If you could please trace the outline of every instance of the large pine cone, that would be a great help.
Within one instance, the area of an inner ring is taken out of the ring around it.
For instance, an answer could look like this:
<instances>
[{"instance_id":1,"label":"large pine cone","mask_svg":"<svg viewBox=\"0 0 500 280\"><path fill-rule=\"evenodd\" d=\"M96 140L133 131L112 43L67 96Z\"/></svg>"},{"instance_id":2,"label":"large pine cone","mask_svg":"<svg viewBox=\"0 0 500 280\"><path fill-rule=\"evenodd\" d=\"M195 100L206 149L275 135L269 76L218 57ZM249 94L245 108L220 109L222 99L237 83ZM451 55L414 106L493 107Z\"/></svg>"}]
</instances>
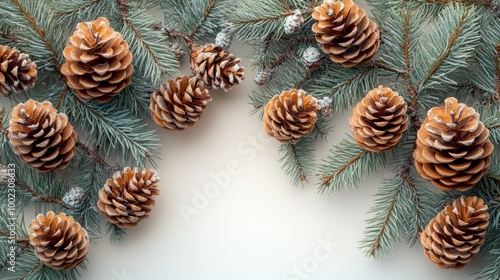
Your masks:
<instances>
[{"instance_id":1,"label":"large pine cone","mask_svg":"<svg viewBox=\"0 0 500 280\"><path fill-rule=\"evenodd\" d=\"M150 98L150 108L153 119L159 125L164 128L172 130L183 130L194 125L199 120L201 116L206 110L206 106L212 99L207 89L204 87L203 82L196 77L189 77L185 75L179 75L176 79L168 81L160 86L160 88L155 90Z\"/></svg>"},{"instance_id":2,"label":"large pine cone","mask_svg":"<svg viewBox=\"0 0 500 280\"><path fill-rule=\"evenodd\" d=\"M127 166L123 171L119 171L114 174L112 179L108 179L104 186L99 193L99 199L97 205L100 212L107 218L109 222L114 224L119 227L125 227L136 226L142 220L148 218L155 203L155 196L161 192L158 190L159 178L155 171L146 168L142 170L135 168L133 170Z\"/></svg>"},{"instance_id":3,"label":"large pine cone","mask_svg":"<svg viewBox=\"0 0 500 280\"><path fill-rule=\"evenodd\" d=\"M10 121L9 134L10 141L14 152L25 162L32 167L41 172L50 172L56 169L63 169L67 167L76 153L77 133L68 121L68 117L63 113L58 113L51 103L47 101L41 103L31 99L24 103L21 103L14 107Z\"/></svg>"},{"instance_id":4,"label":"large pine cone","mask_svg":"<svg viewBox=\"0 0 500 280\"><path fill-rule=\"evenodd\" d=\"M362 99L353 110L353 114L349 120L354 138L355 142L366 150L373 152L380 152L388 150L394 147L402 137L407 128L407 123L408 117L406 114L407 108L407 104L403 98L396 92L387 87L380 86L368 92L367 96Z\"/></svg>"},{"instance_id":5,"label":"large pine cone","mask_svg":"<svg viewBox=\"0 0 500 280\"><path fill-rule=\"evenodd\" d=\"M244 68L241 64L241 59L237 58L232 54L220 47L214 44L205 44L207 45L197 47L191 52L190 62L191 70L204 82L206 87L210 89L222 89L227 92L235 85L241 83L244 78Z\"/></svg>"},{"instance_id":6,"label":"large pine cone","mask_svg":"<svg viewBox=\"0 0 500 280\"><path fill-rule=\"evenodd\" d=\"M45 216L42 214L38 214L36 219L32 220L31 224L29 228L30 234L30 243L35 246L35 254L44 264L58 270L68 270L74 268L84 262L90 247L89 238L87 232L79 223L74 221L73 217L67 216L63 213L56 215L51 211Z\"/></svg>"},{"instance_id":7,"label":"large pine cone","mask_svg":"<svg viewBox=\"0 0 500 280\"><path fill-rule=\"evenodd\" d=\"M29 55L20 52L16 49L0 45L0 93L5 97L9 96L13 93L16 93L27 90L32 87L37 79L37 67L35 63L30 60Z\"/></svg>"},{"instance_id":8,"label":"large pine cone","mask_svg":"<svg viewBox=\"0 0 500 280\"><path fill-rule=\"evenodd\" d=\"M132 59L132 54L127 43L119 32L116 32L110 27L109 22L106 18L101 17L94 21L79 23L63 53L66 60L61 69L62 74L66 76L68 85L75 90L77 97L83 100L95 100L99 102L106 102L108 101L131 83L133 70Z\"/></svg>"},{"instance_id":9,"label":"large pine cone","mask_svg":"<svg viewBox=\"0 0 500 280\"><path fill-rule=\"evenodd\" d=\"M422 233L420 239L425 255L440 268L450 268L459 269L466 265L480 250L480 248L484 241L484 238L488 224L489 215L486 211L488 207L484 203L482 199L475 197L463 197L454 201L451 205L447 205L435 218L431 220Z\"/></svg>"},{"instance_id":10,"label":"large pine cone","mask_svg":"<svg viewBox=\"0 0 500 280\"><path fill-rule=\"evenodd\" d=\"M464 191L473 187L488 170L490 163L490 156L495 146L488 140L489 132L479 119L479 115L473 108L459 102L454 98L446 98L445 106L437 107L430 109L427 117L418 132L417 137L416 148L413 155L415 160L415 167L422 177L430 181L437 187L443 190L454 190Z\"/></svg>"},{"instance_id":11,"label":"large pine cone","mask_svg":"<svg viewBox=\"0 0 500 280\"><path fill-rule=\"evenodd\" d=\"M293 90L283 92L279 95L276 95L269 100L264 109L264 128L268 134L283 143L289 143L293 144L299 141L303 137L307 135L314 129L314 125L317 120L318 105L316 99L302 90L292 89Z\"/></svg>"},{"instance_id":12,"label":"large pine cone","mask_svg":"<svg viewBox=\"0 0 500 280\"><path fill-rule=\"evenodd\" d=\"M315 7L312 17L318 21L312 26L312 30L316 35L316 39L322 46L322 50L335 62L340 64L345 67L352 67L370 61L377 52L380 45L380 33L377 24L369 19L366 15L364 10L359 8L352 0L337 1L325 0L322 5Z\"/></svg>"}]
</instances>

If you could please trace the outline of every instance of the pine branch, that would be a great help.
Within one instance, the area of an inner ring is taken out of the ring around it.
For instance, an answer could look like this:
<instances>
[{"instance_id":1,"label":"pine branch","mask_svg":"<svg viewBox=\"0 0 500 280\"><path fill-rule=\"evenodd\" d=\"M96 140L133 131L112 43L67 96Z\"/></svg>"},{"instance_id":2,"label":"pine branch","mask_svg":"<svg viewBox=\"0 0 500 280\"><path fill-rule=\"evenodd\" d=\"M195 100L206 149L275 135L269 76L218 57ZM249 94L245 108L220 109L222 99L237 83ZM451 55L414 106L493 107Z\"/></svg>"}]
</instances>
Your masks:
<instances>
[{"instance_id":1,"label":"pine branch","mask_svg":"<svg viewBox=\"0 0 500 280\"><path fill-rule=\"evenodd\" d=\"M55 67L58 71L60 71L61 65L58 59L58 55L53 46L46 37L45 35L45 31L41 29L34 17L30 14L20 2L19 0L11 0L13 4L17 7L22 15L27 21L31 26L34 31L38 36L44 43L47 49L51 52L52 56L52 61Z\"/></svg>"},{"instance_id":2,"label":"pine branch","mask_svg":"<svg viewBox=\"0 0 500 280\"><path fill-rule=\"evenodd\" d=\"M94 161L100 164L110 171L114 171L114 168L108 163L98 155L99 154L93 151L83 143L80 141L78 141L76 145L81 148L88 154L92 157Z\"/></svg>"},{"instance_id":3,"label":"pine branch","mask_svg":"<svg viewBox=\"0 0 500 280\"><path fill-rule=\"evenodd\" d=\"M341 141L341 143L333 147L328 156L319 167L321 179L319 186L319 191L323 192L327 190L330 192L336 192L344 190L348 188L357 186L363 177L368 176L375 173L379 167L385 164L385 153L374 153L366 151L355 143L351 136Z\"/></svg>"},{"instance_id":4,"label":"pine branch","mask_svg":"<svg viewBox=\"0 0 500 280\"><path fill-rule=\"evenodd\" d=\"M67 16L75 14L84 12L84 11L89 9L93 6L101 2L103 0L93 0L77 8L66 11L59 11L54 13L55 16Z\"/></svg>"},{"instance_id":5,"label":"pine branch","mask_svg":"<svg viewBox=\"0 0 500 280\"><path fill-rule=\"evenodd\" d=\"M0 37L8 40L14 42L12 43L16 43L18 40L18 38L17 38L12 34L7 31L0 30Z\"/></svg>"},{"instance_id":6,"label":"pine branch","mask_svg":"<svg viewBox=\"0 0 500 280\"><path fill-rule=\"evenodd\" d=\"M15 184L16 187L28 193L33 197L37 198L41 201L48 203L58 204L59 205L67 209L69 208L62 200L55 198L46 196L42 194L38 193L30 188L27 187L22 184L18 181L16 181Z\"/></svg>"},{"instance_id":7,"label":"pine branch","mask_svg":"<svg viewBox=\"0 0 500 280\"><path fill-rule=\"evenodd\" d=\"M282 169L283 169L286 175L289 175L292 181L292 185L296 186L303 183L311 173L314 168L314 142L307 138L301 140L295 144L282 144L279 149L279 153L283 155L279 161L282 165Z\"/></svg>"},{"instance_id":8,"label":"pine branch","mask_svg":"<svg viewBox=\"0 0 500 280\"><path fill-rule=\"evenodd\" d=\"M118 242L122 242L126 236L126 230L117 226L114 224L107 222L106 224L107 228L106 230L106 234L109 235L109 240L112 244L116 244Z\"/></svg>"},{"instance_id":9,"label":"pine branch","mask_svg":"<svg viewBox=\"0 0 500 280\"><path fill-rule=\"evenodd\" d=\"M208 4L210 4L204 9L202 18L201 18L199 22L193 29L189 35L190 37L194 37L198 31L199 31L203 24L207 19L207 18L210 14L217 0L208 0Z\"/></svg>"}]
</instances>

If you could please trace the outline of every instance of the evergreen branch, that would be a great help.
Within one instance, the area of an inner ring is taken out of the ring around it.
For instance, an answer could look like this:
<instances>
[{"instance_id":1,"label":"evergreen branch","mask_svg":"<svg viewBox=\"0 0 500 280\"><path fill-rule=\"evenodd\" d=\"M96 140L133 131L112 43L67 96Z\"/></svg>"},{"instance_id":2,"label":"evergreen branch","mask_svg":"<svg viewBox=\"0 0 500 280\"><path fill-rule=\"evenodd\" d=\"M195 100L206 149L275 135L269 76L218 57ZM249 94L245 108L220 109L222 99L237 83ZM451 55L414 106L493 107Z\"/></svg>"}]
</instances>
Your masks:
<instances>
[{"instance_id":1,"label":"evergreen branch","mask_svg":"<svg viewBox=\"0 0 500 280\"><path fill-rule=\"evenodd\" d=\"M368 176L376 172L377 168L385 163L385 153L375 153L367 151L362 148L355 143L351 135L332 148L327 158L323 160L323 162L319 167L321 180L319 183L319 192L323 192L328 189L331 192L335 192L344 190L350 187L356 187L363 177Z\"/></svg>"},{"instance_id":2,"label":"evergreen branch","mask_svg":"<svg viewBox=\"0 0 500 280\"><path fill-rule=\"evenodd\" d=\"M445 49L438 58L436 62L433 63L427 75L421 82L422 86L426 84L429 80L439 69L442 65L445 60L449 55L451 53L452 49L456 42L461 32L464 27L465 21L468 15L468 11L464 12L466 13L463 13L460 19L459 24L454 30L451 36L448 41L448 44Z\"/></svg>"},{"instance_id":3,"label":"evergreen branch","mask_svg":"<svg viewBox=\"0 0 500 280\"><path fill-rule=\"evenodd\" d=\"M324 186L325 187L321 190L323 191L331 184L331 180L338 175L343 172L349 167L354 164L364 156L367 152L367 151L363 149L360 153L350 160L350 161L343 165L333 173L327 176L328 175L322 175L323 177L322 186Z\"/></svg>"},{"instance_id":4,"label":"evergreen branch","mask_svg":"<svg viewBox=\"0 0 500 280\"><path fill-rule=\"evenodd\" d=\"M32 28L39 37L43 42L52 55L52 61L57 70L59 71L61 67L61 65L58 60L58 56L53 46L48 40L45 35L45 31L40 28L35 19L25 8L19 1L20 0L11 0L13 4L17 7L23 16L28 22L31 26Z\"/></svg>"},{"instance_id":5,"label":"evergreen branch","mask_svg":"<svg viewBox=\"0 0 500 280\"><path fill-rule=\"evenodd\" d=\"M98 155L98 153L93 151L83 143L80 141L78 141L77 143L77 147L78 146L81 148L88 154L92 157L94 161L100 164L110 171L114 171L115 169L108 163Z\"/></svg>"},{"instance_id":6,"label":"evergreen branch","mask_svg":"<svg viewBox=\"0 0 500 280\"><path fill-rule=\"evenodd\" d=\"M32 269L31 269L23 276L18 280L23 280L28 279L29 276L39 268L42 264L43 263L39 262L33 266Z\"/></svg>"},{"instance_id":7,"label":"evergreen branch","mask_svg":"<svg viewBox=\"0 0 500 280\"><path fill-rule=\"evenodd\" d=\"M484 5L489 7L489 6L493 5L493 0L426 0L427 3L432 4L444 4L455 3L459 3L463 4L467 6L472 5ZM405 0L403 1L407 1L409 0Z\"/></svg>"},{"instance_id":8,"label":"evergreen branch","mask_svg":"<svg viewBox=\"0 0 500 280\"><path fill-rule=\"evenodd\" d=\"M287 176L288 174L292 180L292 184L296 187L299 183L301 184L307 180L307 176L309 176L314 167L314 141L308 137L301 139L298 143L294 144L282 144L279 149L279 153L283 155L279 161L282 164L282 168Z\"/></svg>"},{"instance_id":9,"label":"evergreen branch","mask_svg":"<svg viewBox=\"0 0 500 280\"><path fill-rule=\"evenodd\" d=\"M394 208L395 210L396 203L401 192L401 185L396 186L396 191L392 197L391 202L387 211L385 217L378 233L371 247L368 249L367 254L368 255L372 257L376 257L377 256L377 252L380 248L381 246L381 241L384 235L384 234L388 227L391 219L393 216Z\"/></svg>"},{"instance_id":10,"label":"evergreen branch","mask_svg":"<svg viewBox=\"0 0 500 280\"><path fill-rule=\"evenodd\" d=\"M62 200L51 197L46 196L35 191L23 185L18 181L16 181L15 184L16 187L28 193L33 197L35 197L39 199L44 202L49 203L57 204L67 209L69 208Z\"/></svg>"},{"instance_id":11,"label":"evergreen branch","mask_svg":"<svg viewBox=\"0 0 500 280\"><path fill-rule=\"evenodd\" d=\"M420 41L420 47L419 56L417 61L422 64L415 68L416 76L418 80L418 89L419 95L422 91L427 90L427 96L435 96L435 91L439 90L443 91L455 88L457 84L457 80L461 79L457 70L461 68L465 68L474 57L474 51L480 42L480 30L479 17L474 6L468 8L458 5L448 5L441 12L438 19L433 25L429 27L430 31ZM428 49L427 44L432 44L434 48Z\"/></svg>"},{"instance_id":12,"label":"evergreen branch","mask_svg":"<svg viewBox=\"0 0 500 280\"><path fill-rule=\"evenodd\" d=\"M149 54L153 59L155 63L159 65L159 60L149 44L145 41L142 35L134 25L129 19L125 18L124 21L132 30L141 42L145 49L147 49L147 50Z\"/></svg>"},{"instance_id":13,"label":"evergreen branch","mask_svg":"<svg viewBox=\"0 0 500 280\"><path fill-rule=\"evenodd\" d=\"M154 30L163 32L163 34L169 38L182 38L186 43L189 47L191 50L195 44L194 39L192 35L183 33L181 32L172 30L166 27L159 24L155 24L151 26Z\"/></svg>"},{"instance_id":14,"label":"evergreen branch","mask_svg":"<svg viewBox=\"0 0 500 280\"><path fill-rule=\"evenodd\" d=\"M495 101L500 102L500 45L499 43L496 47L496 56L494 57L495 71L495 92L494 97L493 97Z\"/></svg>"},{"instance_id":15,"label":"evergreen branch","mask_svg":"<svg viewBox=\"0 0 500 280\"><path fill-rule=\"evenodd\" d=\"M97 4L103 0L92 0L92 1L78 8L67 11L62 12L62 11L53 13L56 16L66 16L81 12L90 8L94 5Z\"/></svg>"},{"instance_id":16,"label":"evergreen branch","mask_svg":"<svg viewBox=\"0 0 500 280\"><path fill-rule=\"evenodd\" d=\"M217 0L208 0L208 4L210 4L204 10L203 15L199 22L193 29L189 35L189 36L193 38L200 29L205 21L206 21L212 10Z\"/></svg>"}]
</instances>

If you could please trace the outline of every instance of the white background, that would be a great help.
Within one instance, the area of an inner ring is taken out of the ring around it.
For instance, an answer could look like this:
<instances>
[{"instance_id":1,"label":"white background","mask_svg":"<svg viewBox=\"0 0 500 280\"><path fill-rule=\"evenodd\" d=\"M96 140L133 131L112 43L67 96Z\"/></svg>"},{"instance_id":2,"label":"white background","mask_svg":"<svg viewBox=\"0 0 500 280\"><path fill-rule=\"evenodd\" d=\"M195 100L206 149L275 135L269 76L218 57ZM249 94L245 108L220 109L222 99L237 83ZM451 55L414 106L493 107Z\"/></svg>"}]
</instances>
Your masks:
<instances>
[{"instance_id":1,"label":"white background","mask_svg":"<svg viewBox=\"0 0 500 280\"><path fill-rule=\"evenodd\" d=\"M477 259L460 271L439 269L424 256L419 242L411 249L403 243L396 246L392 257L377 261L366 257L358 247L365 227L365 220L370 217L367 213L373 205L373 196L382 179L390 176L390 171L365 181L356 189L334 195L318 194L315 177L310 177L304 187L293 187L280 168L278 151L279 143L265 136L256 141L263 133L262 125L257 116L250 116L251 109L247 94L258 87L253 82L254 70L247 66L246 81L229 92L215 91L206 113L196 125L182 132L158 130L162 144L162 160L157 163L161 181L161 193L149 219L142 221L138 227L127 230L128 234L124 242L112 246L104 236L91 245L86 271L82 271L82 279L127 280L159 279L198 280L337 279L432 279L451 280L474 279L470 275L480 267ZM238 165L239 174L230 177L227 185L209 199L208 204L197 208L199 212L186 218L179 209L183 206L196 208L193 203L196 194L209 184L217 183L210 174L225 172L228 163ZM317 160L326 156L330 148L349 133L348 114L334 116L331 120L334 128L327 141L317 142ZM242 58L245 66L250 62L251 48L235 42L229 50ZM330 252L320 249L320 260L314 258L322 242L318 240L329 240L337 245ZM287 274L294 266L301 267L302 276ZM189 74L188 63L184 62L181 72Z\"/></svg>"}]
</instances>

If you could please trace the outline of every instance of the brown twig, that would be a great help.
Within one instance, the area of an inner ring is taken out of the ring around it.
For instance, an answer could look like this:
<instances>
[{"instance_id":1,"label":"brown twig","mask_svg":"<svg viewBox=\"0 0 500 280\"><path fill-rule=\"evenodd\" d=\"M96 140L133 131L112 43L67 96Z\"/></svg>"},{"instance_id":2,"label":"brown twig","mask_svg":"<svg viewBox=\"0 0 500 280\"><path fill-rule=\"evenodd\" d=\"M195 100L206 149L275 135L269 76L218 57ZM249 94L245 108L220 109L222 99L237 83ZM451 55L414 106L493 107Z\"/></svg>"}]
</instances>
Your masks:
<instances>
[{"instance_id":1,"label":"brown twig","mask_svg":"<svg viewBox=\"0 0 500 280\"><path fill-rule=\"evenodd\" d=\"M18 39L13 35L5 31L0 30L0 37L7 39L13 42L13 43L17 43L18 41Z\"/></svg>"},{"instance_id":2,"label":"brown twig","mask_svg":"<svg viewBox=\"0 0 500 280\"><path fill-rule=\"evenodd\" d=\"M497 53L495 57L494 58L495 66L496 78L495 89L495 93L494 97L493 97L496 102L500 102L500 44L499 44L497 45L496 46L496 51Z\"/></svg>"},{"instance_id":3,"label":"brown twig","mask_svg":"<svg viewBox=\"0 0 500 280\"><path fill-rule=\"evenodd\" d=\"M176 31L174 31L170 29L160 25L153 25L152 27L154 30L161 31L165 34L164 35L170 38L182 38L186 43L189 47L191 50L195 44L194 39L191 35Z\"/></svg>"},{"instance_id":4,"label":"brown twig","mask_svg":"<svg viewBox=\"0 0 500 280\"><path fill-rule=\"evenodd\" d=\"M96 162L97 162L103 166L107 169L111 171L114 171L114 168L102 158L99 156L97 152L91 150L90 148L80 141L78 141L77 144L77 146L81 147L84 151L88 153L94 160Z\"/></svg>"},{"instance_id":5,"label":"brown twig","mask_svg":"<svg viewBox=\"0 0 500 280\"><path fill-rule=\"evenodd\" d=\"M62 200L55 198L46 196L42 194L38 193L31 189L21 184L20 182L16 181L15 184L16 187L23 190L28 193L32 196L37 198L44 202L49 203L57 204L62 206L63 207L68 209L69 208Z\"/></svg>"}]
</instances>

